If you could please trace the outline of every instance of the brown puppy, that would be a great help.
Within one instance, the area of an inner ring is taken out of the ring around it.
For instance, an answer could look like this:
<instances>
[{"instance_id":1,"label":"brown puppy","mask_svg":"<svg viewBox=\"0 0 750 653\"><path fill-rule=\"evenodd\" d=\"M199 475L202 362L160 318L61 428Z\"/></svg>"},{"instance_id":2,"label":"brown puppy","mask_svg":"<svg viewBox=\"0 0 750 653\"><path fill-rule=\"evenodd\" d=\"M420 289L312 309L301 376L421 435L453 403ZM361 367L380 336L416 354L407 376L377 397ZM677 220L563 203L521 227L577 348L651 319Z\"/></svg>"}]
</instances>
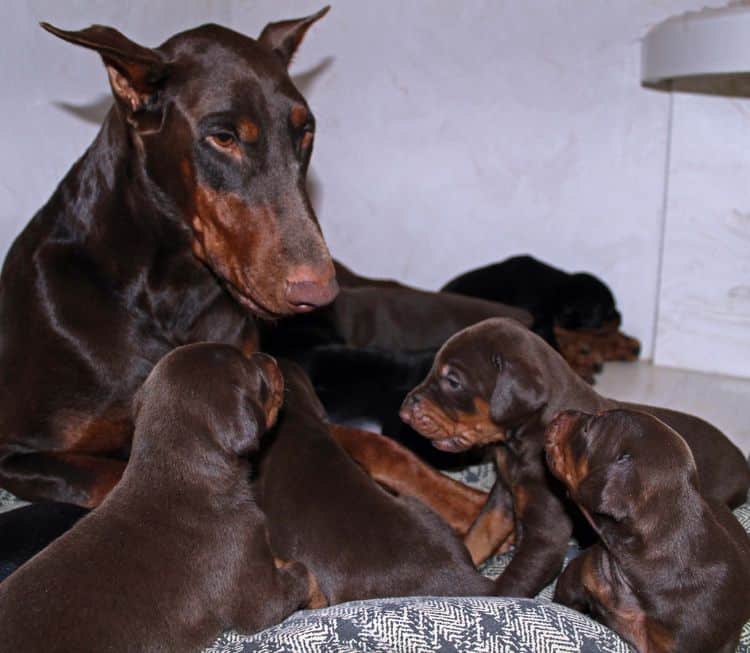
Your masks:
<instances>
[{"instance_id":1,"label":"brown puppy","mask_svg":"<svg viewBox=\"0 0 750 653\"><path fill-rule=\"evenodd\" d=\"M304 372L292 362L281 362L286 388L285 403L277 425L264 444L256 487L259 503L267 515L271 546L281 557L302 561L314 574L326 599L332 604L350 600L394 596L434 595L465 596L492 595L494 584L476 571L461 541L441 519L416 500L394 497L376 484L331 437L324 410Z\"/></svg>"},{"instance_id":2,"label":"brown puppy","mask_svg":"<svg viewBox=\"0 0 750 653\"><path fill-rule=\"evenodd\" d=\"M620 634L641 653L695 653L734 652L742 626L750 617L750 538L725 505L702 498L695 462L687 444L675 431L653 416L628 410L613 410L594 415L568 410L556 418L547 429L546 451L549 468L563 483L601 539L572 562L561 575L556 588L555 601L590 614Z\"/></svg>"},{"instance_id":3,"label":"brown puppy","mask_svg":"<svg viewBox=\"0 0 750 653\"><path fill-rule=\"evenodd\" d=\"M602 397L572 371L564 359L540 337L509 319L491 319L469 328L447 341L437 356L429 377L409 394L402 407L402 418L442 450L457 451L493 443L499 477L485 508L466 539L475 562L488 557L505 541L515 518L517 549L513 559L498 581L499 593L533 596L558 574L573 527L557 482L549 476L543 457L544 430L555 415L566 408L593 412L629 406L656 416L681 434L694 452L704 496L733 507L742 503L750 486L750 470L741 452L718 430L698 417L660 408L630 405Z\"/></svg>"},{"instance_id":4,"label":"brown puppy","mask_svg":"<svg viewBox=\"0 0 750 653\"><path fill-rule=\"evenodd\" d=\"M261 434L274 422L282 399L283 381L273 358L259 353L246 360L238 350L227 345L201 344L176 348L156 365L135 399L135 433L131 458L122 479L100 506L0 584L0 630L3 650L60 652L85 651L191 651L207 644L228 626L250 632L272 625L309 602L315 583L300 562L284 563L277 570L268 543L264 517L255 502L247 477L251 470L247 456L258 450Z\"/></svg>"}]
</instances>

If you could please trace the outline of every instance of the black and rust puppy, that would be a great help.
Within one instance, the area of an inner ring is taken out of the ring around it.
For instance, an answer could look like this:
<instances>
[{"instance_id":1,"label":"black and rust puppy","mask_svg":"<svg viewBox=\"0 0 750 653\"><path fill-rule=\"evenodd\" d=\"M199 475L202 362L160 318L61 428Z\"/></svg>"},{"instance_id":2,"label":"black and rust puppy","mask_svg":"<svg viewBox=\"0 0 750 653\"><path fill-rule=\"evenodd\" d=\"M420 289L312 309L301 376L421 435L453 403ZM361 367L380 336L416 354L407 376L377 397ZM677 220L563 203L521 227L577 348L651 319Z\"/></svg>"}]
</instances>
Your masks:
<instances>
[{"instance_id":1,"label":"black and rust puppy","mask_svg":"<svg viewBox=\"0 0 750 653\"><path fill-rule=\"evenodd\" d=\"M443 521L418 501L393 496L376 484L331 437L324 410L304 372L292 362L281 362L286 388L285 403L276 427L268 436L262 451L256 488L259 504L267 515L272 549L282 558L300 560L314 573L329 604L358 599L396 596L433 595L491 595L494 584L476 571L462 542Z\"/></svg>"},{"instance_id":2,"label":"black and rust puppy","mask_svg":"<svg viewBox=\"0 0 750 653\"><path fill-rule=\"evenodd\" d=\"M639 341L620 332L621 317L612 292L604 282L589 273L569 273L524 254L504 261L466 272L447 283L441 290L499 302L525 309L534 316L533 330L562 353L565 359L587 380L593 380L593 372L598 372L603 362L610 360L636 360L640 351Z\"/></svg>"},{"instance_id":3,"label":"black and rust puppy","mask_svg":"<svg viewBox=\"0 0 750 653\"><path fill-rule=\"evenodd\" d=\"M201 648L228 626L249 632L274 624L318 595L313 578L300 562L276 563L269 547L264 515L257 506L247 478L252 469L247 457L258 449L263 432L274 423L283 395L283 379L273 359L260 353L246 360L238 350L227 345L199 344L175 349L158 363L135 398L135 432L131 458L121 481L98 508L0 584L0 629L4 649L23 651L188 651Z\"/></svg>"},{"instance_id":4,"label":"black and rust puppy","mask_svg":"<svg viewBox=\"0 0 750 653\"><path fill-rule=\"evenodd\" d=\"M473 452L460 456L445 453L431 446L429 442L399 419L399 409L408 392L428 373L437 350L413 351L389 351L371 347L357 348L344 345L313 346L300 354L296 360L306 372L331 422L335 424L378 431L402 444L432 466L442 469L454 468L475 462L478 456Z\"/></svg>"},{"instance_id":5,"label":"black and rust puppy","mask_svg":"<svg viewBox=\"0 0 750 653\"><path fill-rule=\"evenodd\" d=\"M620 634L641 653L729 653L735 651L743 624L750 618L750 538L725 505L704 498L700 491L699 475L691 451L681 436L654 416L627 410L613 410L594 415L573 411L562 412L548 427L546 445L548 464L601 538L568 566L557 583L555 600L585 613L589 613Z\"/></svg>"},{"instance_id":6,"label":"black and rust puppy","mask_svg":"<svg viewBox=\"0 0 750 653\"><path fill-rule=\"evenodd\" d=\"M491 319L465 330L448 340L437 355L432 370L424 382L410 393L402 407L402 418L441 449L454 452L493 443L499 477L485 508L465 540L476 562L488 557L505 541L515 520L516 553L497 584L500 593L533 596L555 577L562 564L573 525L558 482L550 476L544 461L544 432L555 415L562 410L575 409L589 412L630 407L656 416L683 435L695 456L704 496L734 508L743 502L750 487L750 469L741 452L716 428L697 417L667 409L622 403L597 395L542 338L509 319Z\"/></svg>"}]
</instances>

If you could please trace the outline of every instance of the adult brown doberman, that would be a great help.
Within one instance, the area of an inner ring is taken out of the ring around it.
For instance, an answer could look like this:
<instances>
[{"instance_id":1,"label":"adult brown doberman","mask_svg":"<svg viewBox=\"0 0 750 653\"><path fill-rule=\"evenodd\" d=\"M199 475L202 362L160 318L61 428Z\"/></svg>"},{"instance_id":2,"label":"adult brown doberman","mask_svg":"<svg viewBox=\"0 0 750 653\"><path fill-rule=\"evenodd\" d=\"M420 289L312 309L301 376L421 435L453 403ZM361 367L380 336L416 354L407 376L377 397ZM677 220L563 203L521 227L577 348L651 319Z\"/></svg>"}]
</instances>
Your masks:
<instances>
[{"instance_id":1,"label":"adult brown doberman","mask_svg":"<svg viewBox=\"0 0 750 653\"><path fill-rule=\"evenodd\" d=\"M514 321L503 318L487 320L465 330L449 339L438 353L428 377L409 394L402 407L402 418L443 451L459 451L491 444L499 477L481 514L465 539L477 563L493 553L515 528L516 554L498 580L497 593L533 596L555 577L562 565L573 525L563 490L548 472L544 457L545 429L560 410L574 409L589 412L624 408L650 414L666 423L683 437L694 455L704 497L733 508L745 501L750 483L750 469L741 451L717 428L695 416L663 408L621 402L598 395L591 386L577 376L563 358L539 336Z\"/></svg>"},{"instance_id":2,"label":"adult brown doberman","mask_svg":"<svg viewBox=\"0 0 750 653\"><path fill-rule=\"evenodd\" d=\"M256 317L274 319L307 312L333 301L338 291L334 268L304 186L313 145L315 122L311 110L288 76L287 66L309 27L326 13L327 8L309 17L268 24L256 40L212 24L177 34L155 49L138 45L110 27L95 26L74 33L43 25L60 38L101 54L116 101L95 141L11 247L0 280L0 486L25 499L66 501L84 506L96 506L119 479L128 456L132 431L129 400L155 363L175 346L208 340L238 346L248 353L257 348ZM506 307L481 303L458 316L436 294L418 293L424 311L433 306L430 335L421 331L422 347L437 347L448 334L487 315L487 304L493 314L510 315ZM349 317L337 325L345 342L354 344L364 332L376 347L414 339L424 318L412 310L409 317L376 332ZM382 314L398 312L404 300L399 293ZM347 299L334 313L346 316L353 312Z\"/></svg>"},{"instance_id":3,"label":"adult brown doberman","mask_svg":"<svg viewBox=\"0 0 750 653\"><path fill-rule=\"evenodd\" d=\"M205 340L232 344L250 353L256 347L255 315L270 319L311 310L335 299L338 289L332 262L305 189L315 127L314 115L288 75L287 66L308 29L326 10L305 18L268 24L256 40L217 25L205 25L176 35L155 49L140 46L110 27L97 26L68 32L46 24L42 27L67 41L99 52L105 65L115 101L96 139L14 243L3 266L0 294L0 486L27 500L55 499L90 506L97 505L120 478L128 455L133 429L129 406L133 395L157 361L178 345Z\"/></svg>"}]
</instances>

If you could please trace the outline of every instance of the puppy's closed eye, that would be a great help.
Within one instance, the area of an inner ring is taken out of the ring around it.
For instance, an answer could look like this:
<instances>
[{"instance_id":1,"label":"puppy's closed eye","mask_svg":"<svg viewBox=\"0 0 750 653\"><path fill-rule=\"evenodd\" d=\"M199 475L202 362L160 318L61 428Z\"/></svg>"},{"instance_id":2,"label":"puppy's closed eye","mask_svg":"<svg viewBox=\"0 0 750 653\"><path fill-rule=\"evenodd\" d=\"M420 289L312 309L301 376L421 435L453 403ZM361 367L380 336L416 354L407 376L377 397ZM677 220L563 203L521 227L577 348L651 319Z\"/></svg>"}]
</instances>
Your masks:
<instances>
[{"instance_id":1,"label":"puppy's closed eye","mask_svg":"<svg viewBox=\"0 0 750 653\"><path fill-rule=\"evenodd\" d=\"M456 391L460 390L463 386L461 380L454 374L450 373L440 378L441 384L445 385L448 389L452 391Z\"/></svg>"}]
</instances>

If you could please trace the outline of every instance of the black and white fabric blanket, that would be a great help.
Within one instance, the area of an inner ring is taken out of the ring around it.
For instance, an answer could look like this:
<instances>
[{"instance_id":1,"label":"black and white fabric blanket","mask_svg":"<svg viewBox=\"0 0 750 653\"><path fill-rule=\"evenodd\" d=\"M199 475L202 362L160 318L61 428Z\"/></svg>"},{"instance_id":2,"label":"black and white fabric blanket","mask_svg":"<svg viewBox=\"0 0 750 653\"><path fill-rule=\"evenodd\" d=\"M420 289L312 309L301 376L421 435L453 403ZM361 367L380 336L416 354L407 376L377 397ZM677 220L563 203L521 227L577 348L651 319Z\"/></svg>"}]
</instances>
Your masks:
<instances>
[{"instance_id":1,"label":"black and white fabric blanket","mask_svg":"<svg viewBox=\"0 0 750 653\"><path fill-rule=\"evenodd\" d=\"M536 599L424 597L396 598L352 602L318 610L297 612L278 625L251 636L227 631L203 653L625 653L632 650L617 634L590 618L551 602L554 584L543 590ZM491 467L480 466L457 473L455 477L475 487L487 490L495 478ZM512 552L496 557L484 564L481 571L492 578L498 576L512 557ZM750 533L750 501L736 510L735 515ZM737 653L750 653L750 621L743 630ZM0 490L0 510L20 504L15 498ZM572 541L567 558L567 563L580 552Z\"/></svg>"}]
</instances>

